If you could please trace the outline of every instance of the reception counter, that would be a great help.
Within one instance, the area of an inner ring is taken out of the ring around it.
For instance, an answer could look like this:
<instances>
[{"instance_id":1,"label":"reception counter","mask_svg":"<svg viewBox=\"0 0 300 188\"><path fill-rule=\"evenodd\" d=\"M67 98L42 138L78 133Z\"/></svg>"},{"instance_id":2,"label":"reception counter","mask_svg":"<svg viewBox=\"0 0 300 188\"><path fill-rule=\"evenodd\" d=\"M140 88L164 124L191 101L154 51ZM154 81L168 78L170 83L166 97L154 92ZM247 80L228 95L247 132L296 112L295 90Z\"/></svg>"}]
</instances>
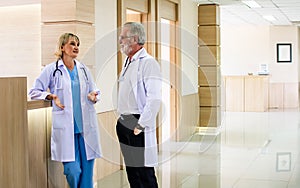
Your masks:
<instances>
[{"instance_id":1,"label":"reception counter","mask_svg":"<svg viewBox=\"0 0 300 188\"><path fill-rule=\"evenodd\" d=\"M269 86L269 76L253 75L247 75L243 76L224 76L225 88L225 111L232 111L261 112L268 110Z\"/></svg>"},{"instance_id":2,"label":"reception counter","mask_svg":"<svg viewBox=\"0 0 300 188\"><path fill-rule=\"evenodd\" d=\"M29 157L28 142L27 113L27 109L26 78L22 77L12 78L8 78L0 77L0 86L1 90L0 95L1 100L0 119L0 177L1 187L10 188L29 188Z\"/></svg>"}]
</instances>

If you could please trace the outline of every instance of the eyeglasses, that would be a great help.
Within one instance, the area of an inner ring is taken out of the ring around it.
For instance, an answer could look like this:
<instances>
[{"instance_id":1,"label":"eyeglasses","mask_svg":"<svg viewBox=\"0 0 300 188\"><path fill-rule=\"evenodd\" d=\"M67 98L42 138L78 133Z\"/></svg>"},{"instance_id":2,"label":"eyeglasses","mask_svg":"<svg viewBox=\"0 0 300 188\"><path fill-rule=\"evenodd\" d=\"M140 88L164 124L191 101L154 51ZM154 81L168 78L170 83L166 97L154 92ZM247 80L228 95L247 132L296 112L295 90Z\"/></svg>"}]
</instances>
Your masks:
<instances>
[{"instance_id":1,"label":"eyeglasses","mask_svg":"<svg viewBox=\"0 0 300 188\"><path fill-rule=\"evenodd\" d=\"M130 36L119 36L119 40L122 40L128 38L135 37L132 35Z\"/></svg>"}]
</instances>

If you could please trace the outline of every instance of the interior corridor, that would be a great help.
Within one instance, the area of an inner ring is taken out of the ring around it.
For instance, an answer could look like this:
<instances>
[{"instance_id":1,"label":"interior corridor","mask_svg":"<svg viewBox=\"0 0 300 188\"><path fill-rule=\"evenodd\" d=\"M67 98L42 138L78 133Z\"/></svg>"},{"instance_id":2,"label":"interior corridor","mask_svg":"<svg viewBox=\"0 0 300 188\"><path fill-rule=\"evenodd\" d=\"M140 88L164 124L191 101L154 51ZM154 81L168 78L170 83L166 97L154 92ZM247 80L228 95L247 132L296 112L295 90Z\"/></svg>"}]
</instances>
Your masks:
<instances>
[{"instance_id":1,"label":"interior corridor","mask_svg":"<svg viewBox=\"0 0 300 188\"><path fill-rule=\"evenodd\" d=\"M283 188L298 188L300 185L300 162L299 158L300 144L299 130L300 124L299 119L300 115L298 109L294 110L272 110L268 112L224 112L222 120L222 126L218 135L203 135L195 134L187 142L171 143L165 143L160 154L160 164L156 170L160 188L173 188L177 187L184 188ZM118 171L118 172L104 178L96 183L95 187L101 187L128 188L125 171Z\"/></svg>"}]
</instances>

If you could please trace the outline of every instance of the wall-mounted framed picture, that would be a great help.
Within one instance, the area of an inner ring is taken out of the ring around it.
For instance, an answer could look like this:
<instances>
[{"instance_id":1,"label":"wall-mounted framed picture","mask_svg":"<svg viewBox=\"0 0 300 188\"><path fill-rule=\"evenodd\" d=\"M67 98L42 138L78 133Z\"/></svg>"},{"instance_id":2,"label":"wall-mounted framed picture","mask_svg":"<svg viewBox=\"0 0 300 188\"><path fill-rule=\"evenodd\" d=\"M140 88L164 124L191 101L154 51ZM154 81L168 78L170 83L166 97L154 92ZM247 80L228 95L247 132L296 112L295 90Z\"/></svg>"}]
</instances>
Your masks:
<instances>
[{"instance_id":1,"label":"wall-mounted framed picture","mask_svg":"<svg viewBox=\"0 0 300 188\"><path fill-rule=\"evenodd\" d=\"M277 62L280 63L291 63L292 61L292 44L290 43L278 43L277 46Z\"/></svg>"}]
</instances>

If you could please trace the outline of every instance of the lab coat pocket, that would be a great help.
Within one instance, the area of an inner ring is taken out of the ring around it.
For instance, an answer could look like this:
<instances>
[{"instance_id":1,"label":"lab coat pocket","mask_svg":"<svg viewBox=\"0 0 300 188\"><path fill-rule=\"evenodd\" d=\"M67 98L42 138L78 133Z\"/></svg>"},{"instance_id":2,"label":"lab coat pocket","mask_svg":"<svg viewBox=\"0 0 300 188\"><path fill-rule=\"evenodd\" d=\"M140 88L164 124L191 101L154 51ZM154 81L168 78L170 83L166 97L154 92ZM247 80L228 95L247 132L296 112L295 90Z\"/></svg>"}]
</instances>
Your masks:
<instances>
[{"instance_id":1,"label":"lab coat pocket","mask_svg":"<svg viewBox=\"0 0 300 188\"><path fill-rule=\"evenodd\" d=\"M90 127L97 127L97 123L98 125L97 120L96 110L93 108L89 110L90 125Z\"/></svg>"},{"instance_id":2,"label":"lab coat pocket","mask_svg":"<svg viewBox=\"0 0 300 188\"><path fill-rule=\"evenodd\" d=\"M65 112L64 110L60 110L58 111L53 111L52 116L52 121L53 123L52 122L53 129L64 129L66 124Z\"/></svg>"}]
</instances>

